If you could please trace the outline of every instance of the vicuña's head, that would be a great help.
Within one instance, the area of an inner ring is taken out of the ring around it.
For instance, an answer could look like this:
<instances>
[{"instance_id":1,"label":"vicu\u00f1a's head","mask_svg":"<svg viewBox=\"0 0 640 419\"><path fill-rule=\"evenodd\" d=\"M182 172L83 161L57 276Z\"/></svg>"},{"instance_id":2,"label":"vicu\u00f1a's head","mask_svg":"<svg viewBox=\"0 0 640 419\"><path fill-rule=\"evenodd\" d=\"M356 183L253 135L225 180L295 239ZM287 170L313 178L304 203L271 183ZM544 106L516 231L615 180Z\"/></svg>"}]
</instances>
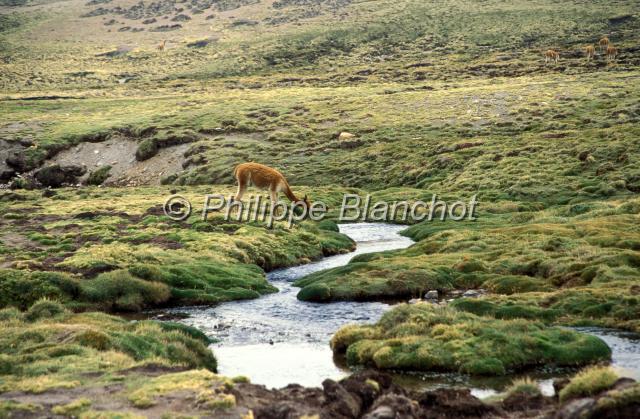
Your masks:
<instances>
[{"instance_id":1,"label":"vicu\u00f1a's head","mask_svg":"<svg viewBox=\"0 0 640 419\"><path fill-rule=\"evenodd\" d=\"M310 201L307 195L305 193L305 195L301 201L305 203L308 210L309 207L310 209Z\"/></svg>"}]
</instances>

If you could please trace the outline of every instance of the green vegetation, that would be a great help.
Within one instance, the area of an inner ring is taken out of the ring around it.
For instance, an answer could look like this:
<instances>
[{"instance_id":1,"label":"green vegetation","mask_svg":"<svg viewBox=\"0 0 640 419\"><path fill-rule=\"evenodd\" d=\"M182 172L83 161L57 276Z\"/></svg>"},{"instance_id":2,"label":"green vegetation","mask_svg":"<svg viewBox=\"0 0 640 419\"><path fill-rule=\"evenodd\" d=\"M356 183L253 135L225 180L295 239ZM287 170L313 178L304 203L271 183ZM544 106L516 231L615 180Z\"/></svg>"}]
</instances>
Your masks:
<instances>
[{"instance_id":1,"label":"green vegetation","mask_svg":"<svg viewBox=\"0 0 640 419\"><path fill-rule=\"evenodd\" d=\"M97 186L102 184L106 181L109 176L109 173L111 169L111 165L105 165L94 171L90 173L87 180L87 184L90 185Z\"/></svg>"},{"instance_id":2,"label":"green vegetation","mask_svg":"<svg viewBox=\"0 0 640 419\"><path fill-rule=\"evenodd\" d=\"M524 394L531 397L534 396L538 396L543 395L538 385L535 381L528 378L524 378L515 380L506 390L506 396L510 396L520 394Z\"/></svg>"},{"instance_id":3,"label":"green vegetation","mask_svg":"<svg viewBox=\"0 0 640 419\"><path fill-rule=\"evenodd\" d=\"M112 374L130 368L153 364L191 368L205 368L215 372L217 362L207 346L210 342L197 331L187 326L150 321L130 322L101 313L72 314L50 301L40 301L24 314L13 308L0 310L0 325L3 331L0 341L0 373L3 378L0 391L16 390L39 393L55 388L74 388L82 385L94 375Z\"/></svg>"},{"instance_id":4,"label":"green vegetation","mask_svg":"<svg viewBox=\"0 0 640 419\"><path fill-rule=\"evenodd\" d=\"M609 367L591 367L582 371L572 378L570 382L560 391L559 395L560 401L565 401L574 398L590 396L595 395L604 390L610 389L619 376Z\"/></svg>"},{"instance_id":5,"label":"green vegetation","mask_svg":"<svg viewBox=\"0 0 640 419\"><path fill-rule=\"evenodd\" d=\"M273 230L266 229L266 223L249 223L224 220L221 212L210 214L207 221L202 221L196 208L189 219L180 223L169 220L159 207L171 192L158 188L130 190L123 194L116 189L88 188L81 190L61 190L49 198L43 198L35 191L21 193L22 199L3 200L0 204L5 214L17 214L17 218L5 217L6 222L0 228L0 233L12 239L3 242L0 255L4 260L4 268L0 270L0 307L13 306L25 310L42 298L57 300L72 310L137 311L150 307L185 304L211 304L230 300L256 298L263 294L277 291L265 279L264 270L293 265L353 248L353 241L336 231L306 222L289 229L277 222ZM190 189L188 196L196 204L210 189ZM32 223L19 216L30 207ZM36 211L33 206L37 199L47 204ZM34 220L45 220L40 225Z\"/></svg>"},{"instance_id":6,"label":"green vegetation","mask_svg":"<svg viewBox=\"0 0 640 419\"><path fill-rule=\"evenodd\" d=\"M604 342L598 338L528 320L499 320L456 311L450 308L439 308L427 303L411 305L400 305L387 312L376 325L348 326L338 331L330 343L335 353L345 353L347 361L352 365L368 365L376 368L427 371L449 371L480 375L499 375L540 365L573 366L587 364L610 359L611 351Z\"/></svg>"},{"instance_id":7,"label":"green vegetation","mask_svg":"<svg viewBox=\"0 0 640 419\"><path fill-rule=\"evenodd\" d=\"M106 417L144 416L143 409L192 381L186 392L203 394L203 406L231 409L235 402L224 392L207 393L212 384L226 381L199 370L149 378L123 371L147 362L213 369L215 363L201 352L207 340L195 330L169 324L129 323L89 311L140 311L148 308L255 298L274 291L263 272L351 250L354 243L339 232L334 221L343 193L372 194L374 200L431 200L432 194L449 203L478 196L477 221L416 223L404 232L417 243L409 249L357 256L347 265L300 279L300 299L313 301L407 299L435 289L445 296L451 291L484 288L489 293L479 299L458 299L445 309L421 305L395 308L376 325L347 327L337 332L332 346L352 363L394 368L498 374L545 364L580 365L607 359L609 351L599 340L557 327L569 325L601 325L640 331L640 183L639 28L636 0L558 2L429 0L215 2L172 27L159 20L178 13L161 1L151 5L115 5L107 2L0 0L0 148L9 150L0 162L2 182L12 177L12 191L0 192L0 309L0 321L10 329L1 346L2 385L32 391L83 387L96 370L127 387L116 407L89 405L79 396L55 407L60 414ZM280 168L298 193L329 204L330 220L267 228L261 223L225 221L219 212L203 222L199 217L205 193L233 194L232 179L232 166L243 161L257 161ZM586 60L582 50L606 34L621 52L615 61ZM161 204L176 192L193 203L193 215L176 223L163 214ZM45 168L34 178L44 184L74 183L86 163L87 187L38 191L30 171ZM603 409L638 399L637 385L599 400ZM40 411L41 406L1 403L0 411ZM560 63L544 65L542 50L559 49ZM88 144L100 161L84 162L79 149ZM66 172L59 169L70 161L80 164ZM344 130L355 135L348 141L339 138ZM169 40L164 51L155 48L162 39ZM98 187L105 183L127 187Z\"/></svg>"}]
</instances>

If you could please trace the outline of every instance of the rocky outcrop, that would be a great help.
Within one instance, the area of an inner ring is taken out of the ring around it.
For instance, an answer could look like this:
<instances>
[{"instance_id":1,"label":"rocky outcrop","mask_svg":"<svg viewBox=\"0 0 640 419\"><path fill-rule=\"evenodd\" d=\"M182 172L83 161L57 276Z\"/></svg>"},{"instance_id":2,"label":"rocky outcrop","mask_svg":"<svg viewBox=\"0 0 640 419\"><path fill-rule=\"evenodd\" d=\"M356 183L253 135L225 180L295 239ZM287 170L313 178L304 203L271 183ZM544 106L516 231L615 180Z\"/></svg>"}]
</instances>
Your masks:
<instances>
[{"instance_id":1,"label":"rocky outcrop","mask_svg":"<svg viewBox=\"0 0 640 419\"><path fill-rule=\"evenodd\" d=\"M352 419L357 418L382 419L499 417L501 416L499 409L483 402L475 397L466 389L441 389L420 393L408 391L394 384L390 375L374 371L360 371L340 381L326 379L322 385L323 389L302 387L298 385L290 385L280 390L268 390L263 386L246 383L236 385L233 391L239 404L252 410L256 419L286 419L317 415L321 419Z\"/></svg>"},{"instance_id":2,"label":"rocky outcrop","mask_svg":"<svg viewBox=\"0 0 640 419\"><path fill-rule=\"evenodd\" d=\"M68 185L77 183L77 179L86 172L86 168L82 166L74 165L61 166L61 165L54 164L54 165L47 166L40 169L35 173L35 179L41 184L46 187L60 187L64 185Z\"/></svg>"}]
</instances>

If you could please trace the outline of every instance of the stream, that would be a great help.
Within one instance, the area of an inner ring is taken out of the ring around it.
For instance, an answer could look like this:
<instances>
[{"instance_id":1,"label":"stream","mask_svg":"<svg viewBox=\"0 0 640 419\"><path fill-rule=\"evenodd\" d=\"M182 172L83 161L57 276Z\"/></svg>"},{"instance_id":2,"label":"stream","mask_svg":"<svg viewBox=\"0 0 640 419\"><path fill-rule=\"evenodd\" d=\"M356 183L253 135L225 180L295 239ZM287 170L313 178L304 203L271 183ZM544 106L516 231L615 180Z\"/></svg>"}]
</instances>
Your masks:
<instances>
[{"instance_id":1,"label":"stream","mask_svg":"<svg viewBox=\"0 0 640 419\"><path fill-rule=\"evenodd\" d=\"M266 278L280 291L252 300L227 302L214 307L185 307L168 310L173 315L177 315L183 323L196 327L220 342L211 346L218 360L218 370L220 374L231 377L240 375L249 377L251 382L273 388L280 388L292 383L308 386L319 386L325 378L339 379L351 373L342 359L335 359L329 345L330 338L342 325L353 323L374 323L390 308L390 304L375 302L347 302L317 303L298 301L296 295L300 289L292 286L292 282L314 272L347 264L351 258L359 254L406 248L414 241L398 234L405 226L377 223L340 224L340 231L356 241L357 247L354 252L324 258L316 262L270 272ZM474 395L483 398L501 391L513 381L514 375L499 377L471 377L459 374L396 374L395 379L399 384L418 389L457 385L470 387ZM582 332L595 335L603 339L613 350L613 365L622 375L640 379L640 336L616 330L597 328L578 328ZM575 370L543 369L525 374L538 382L544 394L553 395L553 378L574 374Z\"/></svg>"}]
</instances>

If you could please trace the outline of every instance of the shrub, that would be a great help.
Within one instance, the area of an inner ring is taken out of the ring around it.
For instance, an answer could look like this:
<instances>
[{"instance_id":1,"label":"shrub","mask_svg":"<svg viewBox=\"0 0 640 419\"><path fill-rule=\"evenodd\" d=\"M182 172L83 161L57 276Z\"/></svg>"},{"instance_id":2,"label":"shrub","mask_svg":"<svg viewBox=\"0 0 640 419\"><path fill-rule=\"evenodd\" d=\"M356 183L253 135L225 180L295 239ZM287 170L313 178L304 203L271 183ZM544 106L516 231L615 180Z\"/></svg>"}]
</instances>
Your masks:
<instances>
[{"instance_id":1,"label":"shrub","mask_svg":"<svg viewBox=\"0 0 640 419\"><path fill-rule=\"evenodd\" d=\"M322 230L337 232L339 232L339 228L337 224L334 221L330 220L323 220L318 223L318 228Z\"/></svg>"},{"instance_id":2,"label":"shrub","mask_svg":"<svg viewBox=\"0 0 640 419\"><path fill-rule=\"evenodd\" d=\"M148 159L156 155L159 149L157 143L154 138L149 138L142 141L138 147L135 154L137 161L143 161Z\"/></svg>"},{"instance_id":3,"label":"shrub","mask_svg":"<svg viewBox=\"0 0 640 419\"><path fill-rule=\"evenodd\" d=\"M575 376L571 380L559 393L559 397L561 402L574 398L594 395L602 391L609 389L615 382L618 378L617 374L609 367L595 366L586 369L580 372Z\"/></svg>"},{"instance_id":4,"label":"shrub","mask_svg":"<svg viewBox=\"0 0 640 419\"><path fill-rule=\"evenodd\" d=\"M484 286L491 291L498 294L504 294L509 295L517 293L540 291L549 291L553 288L547 284L542 280L524 276L499 276L499 277L491 279L485 282Z\"/></svg>"},{"instance_id":5,"label":"shrub","mask_svg":"<svg viewBox=\"0 0 640 419\"><path fill-rule=\"evenodd\" d=\"M543 395L538 385L535 381L525 377L526 378L518 379L514 380L511 385L507 388L506 393L509 396L516 394L525 394L529 396L536 396Z\"/></svg>"},{"instance_id":6,"label":"shrub","mask_svg":"<svg viewBox=\"0 0 640 419\"><path fill-rule=\"evenodd\" d=\"M102 166L102 167L90 173L87 180L87 184L96 186L101 185L106 181L109 176L109 173L111 169L111 165Z\"/></svg>"},{"instance_id":7,"label":"shrub","mask_svg":"<svg viewBox=\"0 0 640 419\"><path fill-rule=\"evenodd\" d=\"M142 280L134 277L125 270L117 270L98 275L96 278L86 281L82 285L82 293L84 298L89 301L110 310L125 311L138 311L145 307L151 306L165 302L170 298L170 290L166 285L158 282L151 282Z\"/></svg>"},{"instance_id":8,"label":"shrub","mask_svg":"<svg viewBox=\"0 0 640 419\"><path fill-rule=\"evenodd\" d=\"M50 319L55 318L63 314L67 313L67 311L60 303L46 299L41 299L32 305L27 312L25 316L26 319L31 322L43 319Z\"/></svg>"},{"instance_id":9,"label":"shrub","mask_svg":"<svg viewBox=\"0 0 640 419\"><path fill-rule=\"evenodd\" d=\"M297 296L298 299L304 301L314 301L316 302L329 301L331 297L331 290L327 285L323 284L312 284L307 286L300 290Z\"/></svg>"},{"instance_id":10,"label":"shrub","mask_svg":"<svg viewBox=\"0 0 640 419\"><path fill-rule=\"evenodd\" d=\"M43 298L55 299L63 302L76 297L79 293L79 281L76 280L65 274L53 272L34 272L10 269L2 269L0 272L0 307L15 306L21 310L25 310L31 306L37 301Z\"/></svg>"},{"instance_id":11,"label":"shrub","mask_svg":"<svg viewBox=\"0 0 640 419\"><path fill-rule=\"evenodd\" d=\"M19 321L23 320L23 315L21 311L14 307L7 307L9 308L1 309L0 312L0 322L3 321L9 321L14 320Z\"/></svg>"}]
</instances>

